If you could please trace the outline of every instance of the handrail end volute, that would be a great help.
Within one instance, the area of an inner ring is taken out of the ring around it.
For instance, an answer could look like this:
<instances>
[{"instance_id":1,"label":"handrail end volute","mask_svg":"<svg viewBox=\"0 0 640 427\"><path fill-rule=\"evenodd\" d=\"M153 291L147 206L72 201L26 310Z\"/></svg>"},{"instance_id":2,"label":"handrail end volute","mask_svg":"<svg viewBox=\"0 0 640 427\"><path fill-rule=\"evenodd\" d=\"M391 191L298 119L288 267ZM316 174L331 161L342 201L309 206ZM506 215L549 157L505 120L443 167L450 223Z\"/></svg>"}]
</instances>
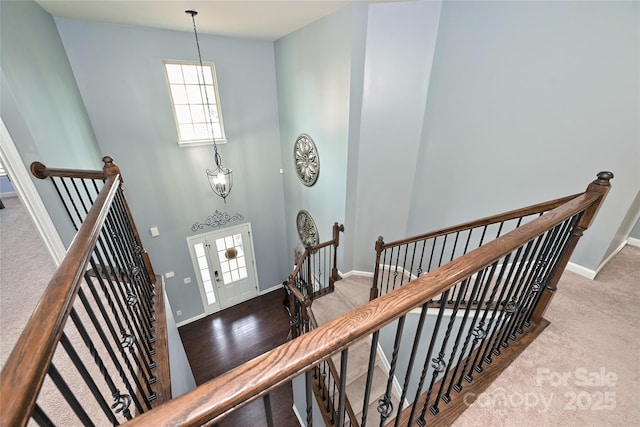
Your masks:
<instances>
[{"instance_id":1,"label":"handrail end volute","mask_svg":"<svg viewBox=\"0 0 640 427\"><path fill-rule=\"evenodd\" d=\"M46 173L45 172L47 168L46 167L43 163L36 161L31 163L30 168L31 173L37 178L42 179L46 179L47 177Z\"/></svg>"}]
</instances>

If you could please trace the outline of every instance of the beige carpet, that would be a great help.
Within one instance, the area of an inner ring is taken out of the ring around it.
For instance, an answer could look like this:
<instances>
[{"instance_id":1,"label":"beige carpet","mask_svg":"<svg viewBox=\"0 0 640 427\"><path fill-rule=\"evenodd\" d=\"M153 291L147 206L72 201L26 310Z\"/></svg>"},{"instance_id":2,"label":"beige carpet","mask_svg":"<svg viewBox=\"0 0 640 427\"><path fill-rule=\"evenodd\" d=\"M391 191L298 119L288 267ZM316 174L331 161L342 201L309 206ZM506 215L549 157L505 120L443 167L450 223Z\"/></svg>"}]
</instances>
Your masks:
<instances>
[{"instance_id":1,"label":"beige carpet","mask_svg":"<svg viewBox=\"0 0 640 427\"><path fill-rule=\"evenodd\" d=\"M454 427L482 426L640 426L640 291L640 248L626 246L600 273L594 282L571 272L565 272L560 282L558 291L545 316L552 323L491 386L454 423Z\"/></svg>"},{"instance_id":2,"label":"beige carpet","mask_svg":"<svg viewBox=\"0 0 640 427\"><path fill-rule=\"evenodd\" d=\"M0 210L0 367L3 366L29 317L54 272L56 267L41 238L31 218L19 201L17 197L3 198L5 209Z\"/></svg>"}]
</instances>

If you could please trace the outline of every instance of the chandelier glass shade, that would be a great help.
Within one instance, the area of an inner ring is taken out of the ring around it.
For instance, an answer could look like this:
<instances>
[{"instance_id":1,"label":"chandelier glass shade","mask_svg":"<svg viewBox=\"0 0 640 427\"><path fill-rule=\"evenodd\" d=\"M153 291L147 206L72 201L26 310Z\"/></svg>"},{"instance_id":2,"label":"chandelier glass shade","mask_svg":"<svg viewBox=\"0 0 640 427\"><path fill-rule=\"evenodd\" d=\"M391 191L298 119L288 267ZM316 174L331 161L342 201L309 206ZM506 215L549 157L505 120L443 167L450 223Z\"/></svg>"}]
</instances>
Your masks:
<instances>
[{"instance_id":1,"label":"chandelier glass shade","mask_svg":"<svg viewBox=\"0 0 640 427\"><path fill-rule=\"evenodd\" d=\"M207 169L206 172L210 185L215 194L221 197L226 204L226 199L231 191L233 182L232 170L223 166L221 157L218 151L214 133L213 120L211 114L211 107L209 101L209 96L205 86L205 81L204 71L198 36L195 20L195 16L199 12L192 10L186 10L185 13L191 15L196 43L201 74L200 89L204 95L204 99L206 103L207 121L208 130L212 138L214 149L214 158L216 166L214 170Z\"/></svg>"}]
</instances>

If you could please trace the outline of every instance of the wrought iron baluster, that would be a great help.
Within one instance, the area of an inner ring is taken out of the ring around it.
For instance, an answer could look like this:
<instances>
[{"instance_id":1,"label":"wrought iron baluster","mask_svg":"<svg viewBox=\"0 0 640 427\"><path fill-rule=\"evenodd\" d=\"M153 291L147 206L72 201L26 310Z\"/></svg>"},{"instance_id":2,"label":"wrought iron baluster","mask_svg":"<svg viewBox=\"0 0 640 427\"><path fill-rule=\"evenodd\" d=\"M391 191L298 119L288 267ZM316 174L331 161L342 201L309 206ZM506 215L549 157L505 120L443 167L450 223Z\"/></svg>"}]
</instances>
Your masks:
<instances>
[{"instance_id":1,"label":"wrought iron baluster","mask_svg":"<svg viewBox=\"0 0 640 427\"><path fill-rule=\"evenodd\" d=\"M368 413L368 404L370 396L377 354L377 348L379 337L379 330L378 330L372 334L370 354L368 365L367 375L365 385L365 389L363 401L362 418L361 425L362 427L366 426L367 417Z\"/></svg>"},{"instance_id":2,"label":"wrought iron baluster","mask_svg":"<svg viewBox=\"0 0 640 427\"><path fill-rule=\"evenodd\" d=\"M151 356L156 352L149 345L150 338L141 322L137 313L131 305L136 301L131 299L124 275L117 249L113 242L113 237L106 227L102 231L99 240L103 253L106 258L109 268L113 273L113 280L111 279L112 275L107 276L110 285L114 296L131 332L135 334L137 339L135 341L137 346L142 346L145 350L140 352L145 361L145 365L150 369L154 368L156 365ZM106 226L109 220L109 216L107 216L107 221ZM101 256L97 252L96 256Z\"/></svg>"},{"instance_id":3,"label":"wrought iron baluster","mask_svg":"<svg viewBox=\"0 0 640 427\"><path fill-rule=\"evenodd\" d=\"M453 387L458 393L461 389L458 380L457 387L453 386L457 374L461 366L462 360L465 359L464 367L461 369L463 374L469 362L474 346L473 344L468 353L467 349L473 335L475 345L477 339L486 333L483 328L484 324L480 324L476 325L479 315L482 310L482 305L478 304L475 309L475 312L464 341L462 349L459 355L447 390L443 396L450 400L450 393ZM472 292L473 297L477 296L478 291L481 293L479 300L484 301L499 261L497 261L489 267L488 274L485 274L487 269L482 270L483 275L478 272L476 284L481 275L485 278L479 282L480 287ZM459 329L459 335L463 332L466 320L468 317L471 304L468 304L465 313L463 322ZM452 352L452 357L456 352L456 346ZM460 379L463 377L461 373Z\"/></svg>"},{"instance_id":4,"label":"wrought iron baluster","mask_svg":"<svg viewBox=\"0 0 640 427\"><path fill-rule=\"evenodd\" d=\"M123 261L128 268L129 282L132 290L138 299L139 307L141 314L150 332L156 330L152 324L156 320L152 313L153 309L152 307L153 299L152 290L145 286L143 277L146 270L145 266L140 262L141 258L136 259L136 253L138 253L138 248L141 250L135 242L135 238L128 233L128 229L125 224L128 220L125 213L123 216L123 211L118 209L117 200L111 212L113 221L112 224L119 238L118 241L122 246L122 251Z\"/></svg>"},{"instance_id":5,"label":"wrought iron baluster","mask_svg":"<svg viewBox=\"0 0 640 427\"><path fill-rule=\"evenodd\" d=\"M94 426L93 422L64 380L59 372L54 363L50 363L48 372L51 379L74 412L84 426Z\"/></svg>"},{"instance_id":6,"label":"wrought iron baluster","mask_svg":"<svg viewBox=\"0 0 640 427\"><path fill-rule=\"evenodd\" d=\"M103 237L99 237L97 243L102 249L102 251L95 251L94 256L99 264L100 268L107 271L106 278L113 295L112 299L102 276L98 274L99 282L117 321L122 335L124 335L126 330L137 333L137 338L143 337L139 330L136 323L131 321L129 315L133 314L125 309L126 303L126 296L122 290L118 280L119 275L109 274L116 271L111 263L109 257L106 257L107 266L102 255L107 254ZM141 349L140 339L136 339L135 342L139 353L143 359L147 369L156 365L151 365L152 358L148 355L149 351L145 345L145 352ZM98 270L93 259L92 266L94 270ZM115 306L112 301L115 300L119 311L115 311ZM126 329L123 325L120 320L122 318L126 324ZM142 347L146 343L142 339ZM132 355L136 355L131 347ZM114 275L116 280L115 285L113 280ZM147 359L143 354L147 354L149 361ZM118 297L122 295L122 300ZM148 371L151 377L151 372Z\"/></svg>"},{"instance_id":7,"label":"wrought iron baluster","mask_svg":"<svg viewBox=\"0 0 640 427\"><path fill-rule=\"evenodd\" d=\"M90 391L96 400L106 416L113 425L118 425L119 423L115 416L110 409L92 377L83 363L80 357L73 347L73 346L64 332L62 333L60 341L63 347L74 365L87 385ZM110 378L107 384L110 390L117 389Z\"/></svg>"},{"instance_id":8,"label":"wrought iron baluster","mask_svg":"<svg viewBox=\"0 0 640 427\"><path fill-rule=\"evenodd\" d=\"M346 385L347 372L348 348L345 348L341 353L340 381L339 391L338 418L338 425L343 427L345 416L345 407Z\"/></svg>"},{"instance_id":9,"label":"wrought iron baluster","mask_svg":"<svg viewBox=\"0 0 640 427\"><path fill-rule=\"evenodd\" d=\"M92 340L84 326L75 309L72 309L70 315L74 324L82 339L94 360L107 385L114 385L109 372L102 359ZM89 317L105 347L121 378L131 394L133 392L120 363L97 320L92 310L88 305L84 292L80 288L78 295L82 301ZM109 389L115 400L122 399L127 404L120 409L127 418L130 416L128 408L133 394L129 395L123 395L114 387ZM144 399L148 409L152 409L147 399ZM135 372L130 372L131 375L135 377ZM143 411L142 407L137 409ZM133 401L136 403L137 399Z\"/></svg>"},{"instance_id":10,"label":"wrought iron baluster","mask_svg":"<svg viewBox=\"0 0 640 427\"><path fill-rule=\"evenodd\" d=\"M428 350L425 356L423 368L412 407L409 420L413 420L417 406L416 406L422 391L433 353L440 330L440 326L443 318L447 300L450 289L444 291L440 300L439 309L435 324L430 341ZM424 427L426 423L425 417L433 390L433 387L438 374L438 372L434 370L430 384L426 394L425 401L418 419L415 421L419 426Z\"/></svg>"},{"instance_id":11,"label":"wrought iron baluster","mask_svg":"<svg viewBox=\"0 0 640 427\"><path fill-rule=\"evenodd\" d=\"M55 424L53 422L36 402L32 416L32 418L36 421L38 425L46 427L55 427Z\"/></svg>"},{"instance_id":12,"label":"wrought iron baluster","mask_svg":"<svg viewBox=\"0 0 640 427\"><path fill-rule=\"evenodd\" d=\"M422 305L421 311L416 330L413 344L406 372L398 407L397 410L395 422L395 427L399 427L400 417L402 409L402 404L405 400L408 392L409 382L411 378L411 375L415 361L416 355L422 336L422 332L428 309L428 302Z\"/></svg>"},{"instance_id":13,"label":"wrought iron baluster","mask_svg":"<svg viewBox=\"0 0 640 427\"><path fill-rule=\"evenodd\" d=\"M72 206L77 216L78 222L78 228L83 223L84 219L80 213L75 201L67 185L65 178L60 178L60 180L67 195L69 202Z\"/></svg>"},{"instance_id":14,"label":"wrought iron baluster","mask_svg":"<svg viewBox=\"0 0 640 427\"><path fill-rule=\"evenodd\" d=\"M267 422L267 427L274 427L273 417L272 410L270 395L268 392L263 398L263 402L265 411L265 415Z\"/></svg>"},{"instance_id":15,"label":"wrought iron baluster","mask_svg":"<svg viewBox=\"0 0 640 427\"><path fill-rule=\"evenodd\" d=\"M444 372L439 389L430 410L435 416L439 411L438 406L450 368L453 359L454 353L453 351L448 363L444 363L446 347L455 323L458 310L462 301L462 299L466 292L466 288L468 287L470 278L465 278L460 284L460 290L451 313L450 317L438 357L434 362L438 367L434 366L435 371ZM455 339L458 341L459 337Z\"/></svg>"},{"instance_id":16,"label":"wrought iron baluster","mask_svg":"<svg viewBox=\"0 0 640 427\"><path fill-rule=\"evenodd\" d=\"M96 277L107 303L111 309L112 314L120 331L120 337L109 320L109 316L102 302L102 298L98 295L97 291L90 278L85 273L85 279L101 314L114 342L119 342L129 335L126 331L119 314L115 308L111 296L108 291L101 275ZM109 351L112 360L125 386L129 392L138 411L142 412L144 411L139 402L138 393L135 393L133 388L121 365L115 355L111 354L111 347L107 345L107 351ZM133 367L125 351L125 346L116 346L130 373L131 373L138 390L142 390L142 386L139 381L136 371ZM128 345L130 355L138 369L144 373L144 367L150 373L148 366L143 366L132 346ZM152 408L146 395L142 394L143 400L148 410ZM144 380L151 381L147 374L143 376ZM95 271L95 262L91 259L91 263ZM142 351L138 343L136 343L138 351Z\"/></svg>"},{"instance_id":17,"label":"wrought iron baluster","mask_svg":"<svg viewBox=\"0 0 640 427\"><path fill-rule=\"evenodd\" d=\"M523 287L529 276L530 272L530 267L536 258L536 255L540 249L543 235L541 235L529 243L533 245L526 247L531 249L523 258L524 260L519 267L518 278L512 293L504 306L504 312L507 313L503 323L495 336L493 345L486 361L491 362L492 355L500 355L500 346L509 346L506 342L510 330L515 318L521 307L521 299Z\"/></svg>"},{"instance_id":18,"label":"wrought iron baluster","mask_svg":"<svg viewBox=\"0 0 640 427\"><path fill-rule=\"evenodd\" d=\"M521 259L525 259L534 242L530 242L518 248L506 279L504 285L501 290L490 319L487 329L491 331L484 343L484 351L481 344L473 364L470 368L465 379L470 383L473 378L473 371L482 372L482 366L484 362L491 363L491 356L492 342L498 334L506 312L504 307L510 299L513 291L514 291L523 266Z\"/></svg>"},{"instance_id":19,"label":"wrought iron baluster","mask_svg":"<svg viewBox=\"0 0 640 427\"><path fill-rule=\"evenodd\" d=\"M76 232L79 230L79 225L73 215L70 209L68 204L65 200L65 198L62 193L55 178L54 177L50 177L51 181L58 196L61 201L68 216Z\"/></svg>"},{"instance_id":20,"label":"wrought iron baluster","mask_svg":"<svg viewBox=\"0 0 640 427\"><path fill-rule=\"evenodd\" d=\"M398 324L396 328L396 332L392 354L385 392L382 398L378 401L378 405L377 409L380 415L380 427L384 425L387 418L389 418L393 411L393 404L391 400L391 393L395 371L397 365L399 352L401 346L402 334L406 318L406 314L398 318Z\"/></svg>"},{"instance_id":21,"label":"wrought iron baluster","mask_svg":"<svg viewBox=\"0 0 640 427\"><path fill-rule=\"evenodd\" d=\"M306 423L307 427L312 427L313 423L312 410L312 388L311 390L312 385L311 370L305 371L305 391L306 391L305 395L306 399Z\"/></svg>"},{"instance_id":22,"label":"wrought iron baluster","mask_svg":"<svg viewBox=\"0 0 640 427\"><path fill-rule=\"evenodd\" d=\"M470 366L471 357L467 357L457 382L453 388L459 393L462 389L462 379L464 378L471 382L473 378L472 375L473 367L477 361L480 351L485 339L488 337L488 333L491 323L487 325L486 320L489 312L492 311L494 316L498 308L497 304L491 309L495 297L499 288L506 289L501 287L503 276L507 268L511 254L507 254L503 260L500 270L489 297L485 303L486 291L482 295L479 307L473 322L475 324L478 312L482 311L482 317L476 328L474 328L473 336L474 336L469 355L473 354L473 349L477 349L473 364L471 364L472 368L469 370L469 374L465 376L465 373ZM486 286L486 290L490 286ZM480 309L484 307L484 311ZM498 265L499 261L495 263Z\"/></svg>"}]
</instances>

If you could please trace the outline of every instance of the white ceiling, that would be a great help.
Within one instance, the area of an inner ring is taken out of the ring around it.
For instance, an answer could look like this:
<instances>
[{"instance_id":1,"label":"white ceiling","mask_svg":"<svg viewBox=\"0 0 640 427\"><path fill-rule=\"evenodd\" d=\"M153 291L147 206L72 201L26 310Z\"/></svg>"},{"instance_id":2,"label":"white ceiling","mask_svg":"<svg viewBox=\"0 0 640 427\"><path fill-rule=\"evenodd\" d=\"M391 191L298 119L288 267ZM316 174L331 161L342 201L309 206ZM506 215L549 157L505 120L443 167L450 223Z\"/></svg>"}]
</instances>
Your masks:
<instances>
[{"instance_id":1,"label":"white ceiling","mask_svg":"<svg viewBox=\"0 0 640 427\"><path fill-rule=\"evenodd\" d=\"M106 0L37 0L37 2L53 16L137 26L186 31L193 31L191 17L183 12L190 9L198 11L196 22L198 32L212 34L269 40L275 40L350 4L361 2L363 0L283 0L279 1L265 0L260 1L230 0L225 1L211 0ZM367 2L392 1L398 0L372 0Z\"/></svg>"}]
</instances>

